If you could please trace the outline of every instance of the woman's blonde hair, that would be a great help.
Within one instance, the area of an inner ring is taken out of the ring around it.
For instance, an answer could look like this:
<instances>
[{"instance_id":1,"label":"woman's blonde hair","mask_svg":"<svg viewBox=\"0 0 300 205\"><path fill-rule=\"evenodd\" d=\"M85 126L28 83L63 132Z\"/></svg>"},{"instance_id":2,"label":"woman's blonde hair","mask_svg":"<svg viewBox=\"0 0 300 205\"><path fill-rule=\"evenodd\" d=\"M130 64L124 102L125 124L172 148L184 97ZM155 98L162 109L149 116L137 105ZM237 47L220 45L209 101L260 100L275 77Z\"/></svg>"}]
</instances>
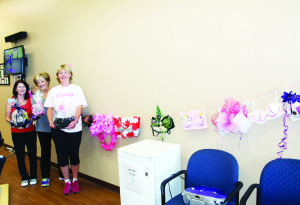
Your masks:
<instances>
[{"instance_id":1,"label":"woman's blonde hair","mask_svg":"<svg viewBox=\"0 0 300 205\"><path fill-rule=\"evenodd\" d=\"M41 72L43 73L39 73L34 76L33 81L37 87L38 85L37 81L42 77L47 81L50 86L50 75L46 72Z\"/></svg>"},{"instance_id":2,"label":"woman's blonde hair","mask_svg":"<svg viewBox=\"0 0 300 205\"><path fill-rule=\"evenodd\" d=\"M72 78L73 74L71 69L69 65L65 64L61 65L58 69L56 73L57 78L56 78L59 83L60 83L60 81L58 77L59 73L63 70L68 71L66 72L70 73L69 83L70 82L71 83L72 82Z\"/></svg>"}]
</instances>

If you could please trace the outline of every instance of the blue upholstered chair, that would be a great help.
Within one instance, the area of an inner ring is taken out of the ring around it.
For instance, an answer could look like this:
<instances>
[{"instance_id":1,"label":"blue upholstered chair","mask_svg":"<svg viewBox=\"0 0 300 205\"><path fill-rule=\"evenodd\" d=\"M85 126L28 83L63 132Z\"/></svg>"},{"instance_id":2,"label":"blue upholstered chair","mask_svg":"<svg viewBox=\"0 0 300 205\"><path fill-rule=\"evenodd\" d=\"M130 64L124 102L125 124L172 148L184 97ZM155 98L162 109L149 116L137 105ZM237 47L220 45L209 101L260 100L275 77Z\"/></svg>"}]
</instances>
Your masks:
<instances>
[{"instance_id":1,"label":"blue upholstered chair","mask_svg":"<svg viewBox=\"0 0 300 205\"><path fill-rule=\"evenodd\" d=\"M223 204L238 204L239 200L239 192L243 185L238 179L239 170L237 161L234 156L226 152L221 150L209 149L204 149L195 152L190 158L186 170L182 170L172 175L168 178L163 181L161 185L161 191L162 205L185 205L183 198L181 194L175 196L166 203L165 202L165 188L169 181L179 176L183 175L185 182L185 188L197 186L208 186L217 188L223 190L228 196Z\"/></svg>"},{"instance_id":2,"label":"blue upholstered chair","mask_svg":"<svg viewBox=\"0 0 300 205\"><path fill-rule=\"evenodd\" d=\"M262 171L259 184L252 184L247 190L241 199L240 205L245 205L249 197L254 190L257 189L256 196L256 205L300 205L300 160L296 159L276 159L266 164Z\"/></svg>"}]
</instances>

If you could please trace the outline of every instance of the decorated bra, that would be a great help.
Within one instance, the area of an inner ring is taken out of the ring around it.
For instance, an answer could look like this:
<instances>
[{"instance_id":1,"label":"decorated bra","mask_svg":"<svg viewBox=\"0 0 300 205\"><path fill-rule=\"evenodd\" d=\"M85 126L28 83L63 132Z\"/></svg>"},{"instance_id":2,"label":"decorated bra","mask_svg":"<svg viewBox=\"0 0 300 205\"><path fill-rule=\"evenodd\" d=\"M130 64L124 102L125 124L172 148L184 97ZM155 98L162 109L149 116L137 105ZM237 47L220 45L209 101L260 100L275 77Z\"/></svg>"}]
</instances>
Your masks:
<instances>
[{"instance_id":1,"label":"decorated bra","mask_svg":"<svg viewBox=\"0 0 300 205\"><path fill-rule=\"evenodd\" d=\"M250 122L254 122L259 124L263 124L264 123L268 120L276 119L282 116L283 116L284 112L282 108L282 104L278 102L280 96L278 96L278 92L276 90L275 92L275 102L268 105L266 111L262 110L256 110L251 113L248 114L248 118ZM254 102L253 104L253 111L254 109Z\"/></svg>"},{"instance_id":2,"label":"decorated bra","mask_svg":"<svg viewBox=\"0 0 300 205\"><path fill-rule=\"evenodd\" d=\"M171 134L170 130L174 128L175 126L172 118L168 115L167 116L163 116L160 110L158 105L157 104L156 111L156 117L152 117L150 127L151 127L153 136L157 137L160 133L163 141L164 141L164 133L166 133Z\"/></svg>"},{"instance_id":3,"label":"decorated bra","mask_svg":"<svg viewBox=\"0 0 300 205\"><path fill-rule=\"evenodd\" d=\"M205 110L193 110L189 112L183 112L179 113L182 125L182 128L185 130L198 129L202 129L207 128L207 123L205 114Z\"/></svg>"},{"instance_id":4,"label":"decorated bra","mask_svg":"<svg viewBox=\"0 0 300 205\"><path fill-rule=\"evenodd\" d=\"M93 118L93 122L90 128L91 135L98 139L100 142L102 147L105 151L109 151L113 149L115 145L117 140L117 136L115 133L115 129L114 118L112 115L96 114ZM110 143L108 145L105 141L105 137L106 139L107 135L110 135L111 137Z\"/></svg>"},{"instance_id":5,"label":"decorated bra","mask_svg":"<svg viewBox=\"0 0 300 205\"><path fill-rule=\"evenodd\" d=\"M248 112L248 108L249 102L247 101L242 104L239 103L239 102L232 98L227 98L229 99L225 99L225 103L220 110L220 108L219 107L219 112L213 115L211 120L214 125L215 125L217 130L222 136L226 135L230 133L239 133L243 134L248 132L251 127L252 123L248 120L247 116Z\"/></svg>"},{"instance_id":6,"label":"decorated bra","mask_svg":"<svg viewBox=\"0 0 300 205\"><path fill-rule=\"evenodd\" d=\"M114 120L115 128L115 132L118 137L119 138L123 138L130 137L128 138L136 137L139 135L140 131L140 117L137 117L135 116L133 117L126 118L122 117L115 117Z\"/></svg>"}]
</instances>

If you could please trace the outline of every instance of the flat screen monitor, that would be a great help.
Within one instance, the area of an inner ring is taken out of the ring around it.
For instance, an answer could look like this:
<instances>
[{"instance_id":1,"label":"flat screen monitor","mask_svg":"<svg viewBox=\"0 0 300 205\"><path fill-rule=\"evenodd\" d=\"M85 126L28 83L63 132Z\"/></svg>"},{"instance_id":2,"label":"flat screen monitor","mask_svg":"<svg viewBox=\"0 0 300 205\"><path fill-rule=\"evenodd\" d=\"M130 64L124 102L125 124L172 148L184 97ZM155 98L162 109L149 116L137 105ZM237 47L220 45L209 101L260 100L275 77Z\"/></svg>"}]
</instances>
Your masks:
<instances>
[{"instance_id":1,"label":"flat screen monitor","mask_svg":"<svg viewBox=\"0 0 300 205\"><path fill-rule=\"evenodd\" d=\"M20 46L19 46L11 48L4 50L4 75L15 75L24 74L24 67L25 53L24 46L22 45Z\"/></svg>"}]
</instances>

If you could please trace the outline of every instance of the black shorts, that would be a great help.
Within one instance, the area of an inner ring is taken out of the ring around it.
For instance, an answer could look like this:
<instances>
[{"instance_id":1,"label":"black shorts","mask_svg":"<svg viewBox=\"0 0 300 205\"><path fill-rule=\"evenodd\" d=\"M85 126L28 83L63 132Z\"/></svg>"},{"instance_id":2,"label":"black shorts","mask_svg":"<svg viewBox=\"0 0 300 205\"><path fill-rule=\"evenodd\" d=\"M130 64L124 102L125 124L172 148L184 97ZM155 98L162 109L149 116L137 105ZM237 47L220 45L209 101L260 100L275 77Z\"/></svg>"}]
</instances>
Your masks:
<instances>
[{"instance_id":1,"label":"black shorts","mask_svg":"<svg viewBox=\"0 0 300 205\"><path fill-rule=\"evenodd\" d=\"M59 129L53 129L52 127L51 131L54 143L55 143L56 150L58 159L58 163L60 167L63 167L69 165L69 159L71 165L77 165L80 163L79 154L79 150L81 142L82 136L82 131L71 133L65 132Z\"/></svg>"}]
</instances>

